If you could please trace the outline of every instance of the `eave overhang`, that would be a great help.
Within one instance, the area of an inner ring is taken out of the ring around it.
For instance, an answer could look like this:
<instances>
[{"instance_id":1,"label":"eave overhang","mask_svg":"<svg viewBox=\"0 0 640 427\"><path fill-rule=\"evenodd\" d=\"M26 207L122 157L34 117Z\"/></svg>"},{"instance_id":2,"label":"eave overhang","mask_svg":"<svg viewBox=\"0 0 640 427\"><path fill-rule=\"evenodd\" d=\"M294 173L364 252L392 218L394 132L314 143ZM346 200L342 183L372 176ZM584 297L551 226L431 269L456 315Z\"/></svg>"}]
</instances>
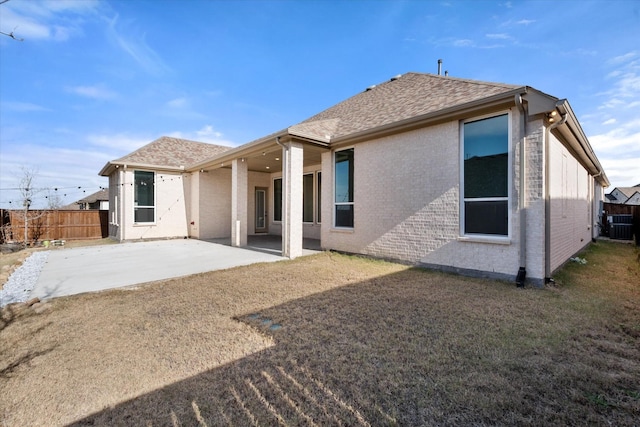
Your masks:
<instances>
[{"instance_id":1,"label":"eave overhang","mask_svg":"<svg viewBox=\"0 0 640 427\"><path fill-rule=\"evenodd\" d=\"M560 114L567 116L567 120L563 125L559 126L553 131L556 135L561 137L561 141L565 141L568 147L578 159L583 166L588 170L590 174L596 178L604 188L608 187L610 183L605 173L603 168L593 150L569 103L565 98L557 102L555 107Z\"/></svg>"},{"instance_id":2,"label":"eave overhang","mask_svg":"<svg viewBox=\"0 0 640 427\"><path fill-rule=\"evenodd\" d=\"M123 169L127 169L131 168L141 170L165 171L168 172L183 172L186 170L185 166L178 166L178 167L162 165L158 165L139 163L129 162L111 161L104 166L99 173L100 176L107 176L111 175L114 171L121 168Z\"/></svg>"}]
</instances>

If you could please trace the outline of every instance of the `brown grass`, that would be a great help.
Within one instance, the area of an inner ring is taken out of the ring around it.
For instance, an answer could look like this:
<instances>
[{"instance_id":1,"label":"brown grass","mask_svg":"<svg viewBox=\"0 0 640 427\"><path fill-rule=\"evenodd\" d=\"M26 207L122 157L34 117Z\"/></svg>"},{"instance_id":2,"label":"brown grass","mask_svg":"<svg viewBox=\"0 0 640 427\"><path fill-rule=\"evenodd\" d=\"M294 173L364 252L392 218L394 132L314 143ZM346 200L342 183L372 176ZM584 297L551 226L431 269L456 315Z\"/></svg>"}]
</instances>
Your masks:
<instances>
[{"instance_id":1,"label":"brown grass","mask_svg":"<svg viewBox=\"0 0 640 427\"><path fill-rule=\"evenodd\" d=\"M597 242L585 254L588 265L569 264L557 278L557 285L541 290L516 288L512 283L478 280L408 268L396 264L326 253L289 262L263 264L154 283L131 290L117 290L57 299L19 312L5 309L1 314L7 323L0 332L0 423L10 426L37 425L437 425L636 425L640 415L640 265L635 247Z\"/></svg>"}]
</instances>

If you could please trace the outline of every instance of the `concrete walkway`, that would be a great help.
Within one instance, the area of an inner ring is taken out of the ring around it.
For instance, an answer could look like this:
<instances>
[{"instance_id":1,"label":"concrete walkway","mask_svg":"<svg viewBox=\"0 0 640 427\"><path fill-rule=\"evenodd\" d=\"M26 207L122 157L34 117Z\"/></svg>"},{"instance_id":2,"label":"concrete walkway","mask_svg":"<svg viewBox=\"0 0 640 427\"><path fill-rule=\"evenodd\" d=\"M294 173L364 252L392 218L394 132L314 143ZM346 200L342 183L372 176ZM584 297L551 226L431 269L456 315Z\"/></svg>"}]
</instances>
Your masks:
<instances>
[{"instance_id":1,"label":"concrete walkway","mask_svg":"<svg viewBox=\"0 0 640 427\"><path fill-rule=\"evenodd\" d=\"M186 239L184 240L168 240L128 243L83 247L68 249L52 250L29 298L37 297L43 299L133 285L142 283L262 262L273 262L286 259L279 255L196 240Z\"/></svg>"}]
</instances>

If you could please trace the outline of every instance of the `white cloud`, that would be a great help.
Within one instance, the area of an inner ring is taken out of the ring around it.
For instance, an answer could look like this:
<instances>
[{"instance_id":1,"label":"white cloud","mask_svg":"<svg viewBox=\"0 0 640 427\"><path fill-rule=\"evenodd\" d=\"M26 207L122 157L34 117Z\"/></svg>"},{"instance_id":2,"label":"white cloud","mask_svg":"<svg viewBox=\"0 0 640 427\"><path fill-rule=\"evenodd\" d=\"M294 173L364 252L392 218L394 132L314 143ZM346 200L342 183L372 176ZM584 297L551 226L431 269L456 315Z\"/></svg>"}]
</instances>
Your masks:
<instances>
[{"instance_id":1,"label":"white cloud","mask_svg":"<svg viewBox=\"0 0 640 427\"><path fill-rule=\"evenodd\" d=\"M77 149L73 149L27 144L15 144L3 151L0 160L0 186L4 189L17 187L22 174L20 169L28 165L29 169L36 171L35 182L35 187L49 189L58 188L58 193L65 204L81 198L85 191L89 194L98 190L100 186L108 185L106 178L97 175L101 167L109 160L104 152L97 150L88 150L84 147ZM12 190L4 191L0 192L0 202L3 207L10 207L19 200L19 192ZM33 208L42 208L47 207L46 190L37 195L34 201Z\"/></svg>"},{"instance_id":2,"label":"white cloud","mask_svg":"<svg viewBox=\"0 0 640 427\"><path fill-rule=\"evenodd\" d=\"M125 134L91 134L86 136L87 142L92 146L98 147L107 153L108 160L113 160L123 156L153 141L157 137L148 137L132 136Z\"/></svg>"},{"instance_id":3,"label":"white cloud","mask_svg":"<svg viewBox=\"0 0 640 427\"><path fill-rule=\"evenodd\" d=\"M609 125L614 124L618 121L614 118L612 118L607 120L602 123L604 125Z\"/></svg>"},{"instance_id":4,"label":"white cloud","mask_svg":"<svg viewBox=\"0 0 640 427\"><path fill-rule=\"evenodd\" d=\"M2 19L0 23L0 31L7 33L13 32L16 37L28 40L39 40L65 41L77 34L81 34L82 21L79 17L95 13L100 8L100 3L96 0L48 0L46 1L25 1L9 2L2 5Z\"/></svg>"},{"instance_id":5,"label":"white cloud","mask_svg":"<svg viewBox=\"0 0 640 427\"><path fill-rule=\"evenodd\" d=\"M220 145L229 146L238 146L239 144L229 140L225 139L223 133L215 130L213 126L206 124L200 130L184 132L179 131L173 132L167 135L172 137L186 139L195 141L204 142Z\"/></svg>"},{"instance_id":6,"label":"white cloud","mask_svg":"<svg viewBox=\"0 0 640 427\"><path fill-rule=\"evenodd\" d=\"M95 86L79 86L71 87L67 88L67 91L84 97L101 100L105 100L112 99L117 97L116 93L106 88L102 85L97 85Z\"/></svg>"},{"instance_id":7,"label":"white cloud","mask_svg":"<svg viewBox=\"0 0 640 427\"><path fill-rule=\"evenodd\" d=\"M504 33L498 33L496 34L486 34L486 37L492 39L509 40L513 38L509 35Z\"/></svg>"},{"instance_id":8,"label":"white cloud","mask_svg":"<svg viewBox=\"0 0 640 427\"><path fill-rule=\"evenodd\" d=\"M114 18L108 21L108 34L118 47L134 60L139 66L147 72L154 75L161 75L170 71L170 67L164 62L158 53L147 44L145 32L139 36L131 36L128 34L132 31L128 28L129 24L119 22L119 18L117 14Z\"/></svg>"},{"instance_id":9,"label":"white cloud","mask_svg":"<svg viewBox=\"0 0 640 427\"><path fill-rule=\"evenodd\" d=\"M609 59L608 64L614 66L616 65L625 63L637 57L638 57L639 53L640 52L634 51Z\"/></svg>"},{"instance_id":10,"label":"white cloud","mask_svg":"<svg viewBox=\"0 0 640 427\"><path fill-rule=\"evenodd\" d=\"M220 138L224 135L222 133L215 131L211 125L205 125L203 128L198 131L196 131L196 134L200 137L211 137Z\"/></svg>"},{"instance_id":11,"label":"white cloud","mask_svg":"<svg viewBox=\"0 0 640 427\"><path fill-rule=\"evenodd\" d=\"M472 40L468 39L458 39L452 41L452 45L456 47L473 47L477 44Z\"/></svg>"},{"instance_id":12,"label":"white cloud","mask_svg":"<svg viewBox=\"0 0 640 427\"><path fill-rule=\"evenodd\" d=\"M171 107L172 108L184 108L188 106L188 100L184 97L179 98L173 99L167 102L167 106Z\"/></svg>"},{"instance_id":13,"label":"white cloud","mask_svg":"<svg viewBox=\"0 0 640 427\"><path fill-rule=\"evenodd\" d=\"M531 24L536 22L536 20L523 19L518 21L515 23L519 25L523 25L527 26Z\"/></svg>"},{"instance_id":14,"label":"white cloud","mask_svg":"<svg viewBox=\"0 0 640 427\"><path fill-rule=\"evenodd\" d=\"M12 102L8 101L6 102L2 102L2 109L4 110L16 112L30 112L47 111L51 111L51 110L40 105L27 102Z\"/></svg>"}]
</instances>

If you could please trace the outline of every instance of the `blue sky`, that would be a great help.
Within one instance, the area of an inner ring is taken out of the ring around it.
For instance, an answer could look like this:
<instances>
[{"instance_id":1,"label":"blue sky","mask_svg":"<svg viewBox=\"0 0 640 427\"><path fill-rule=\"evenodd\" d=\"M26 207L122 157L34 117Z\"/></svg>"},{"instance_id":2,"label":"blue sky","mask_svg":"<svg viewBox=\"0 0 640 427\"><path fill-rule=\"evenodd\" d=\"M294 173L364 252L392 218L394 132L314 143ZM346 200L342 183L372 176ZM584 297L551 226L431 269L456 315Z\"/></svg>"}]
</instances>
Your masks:
<instances>
[{"instance_id":1,"label":"blue sky","mask_svg":"<svg viewBox=\"0 0 640 427\"><path fill-rule=\"evenodd\" d=\"M36 172L36 187L57 190L66 204L107 186L107 179L96 175L107 161L118 158L163 135L237 146L296 123L394 75L411 71L436 73L439 57L450 76L531 86L546 93L569 100L607 174L613 187L640 184L640 1L355 1L54 0L11 0L0 5L0 31L13 34L23 42L0 34L0 207L13 208L20 199L16 191L23 168ZM45 207L47 191L42 191L34 204Z\"/></svg>"}]
</instances>

